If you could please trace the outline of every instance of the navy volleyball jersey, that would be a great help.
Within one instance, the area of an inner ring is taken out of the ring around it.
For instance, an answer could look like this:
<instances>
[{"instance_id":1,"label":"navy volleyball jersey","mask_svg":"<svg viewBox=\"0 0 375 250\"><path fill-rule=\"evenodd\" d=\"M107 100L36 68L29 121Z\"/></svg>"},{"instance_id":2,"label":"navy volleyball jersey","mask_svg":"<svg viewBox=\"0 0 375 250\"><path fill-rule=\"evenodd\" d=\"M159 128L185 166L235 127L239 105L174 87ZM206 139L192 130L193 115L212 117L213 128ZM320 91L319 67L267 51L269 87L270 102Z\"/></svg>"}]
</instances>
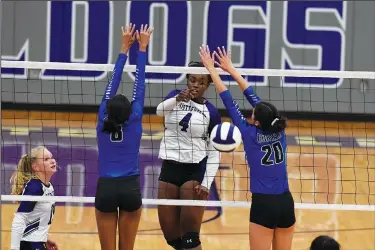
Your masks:
<instances>
[{"instance_id":1,"label":"navy volleyball jersey","mask_svg":"<svg viewBox=\"0 0 375 250\"><path fill-rule=\"evenodd\" d=\"M246 157L250 171L250 190L252 193L271 194L280 194L289 190L287 172L286 165L287 167L286 154L287 149L285 132L283 131L279 133L266 133L254 125L250 124L243 116L238 106L237 102L233 100L230 92L227 90L219 94L234 123L241 131ZM261 102L260 98L254 93L251 87L248 87L243 94L254 108L257 103Z\"/></svg>"},{"instance_id":2,"label":"navy volleyball jersey","mask_svg":"<svg viewBox=\"0 0 375 250\"><path fill-rule=\"evenodd\" d=\"M140 173L138 165L140 144L143 131L142 124L145 90L145 76L146 52L137 51L137 55L136 76L134 84L131 112L128 121L123 124L119 133L112 133L110 134L102 132L104 121L107 117L107 101L116 95L120 83L123 70L127 58L127 54L119 54L113 72L112 77L107 86L99 109L97 129L98 148L99 174L100 177L119 177L137 175Z\"/></svg>"}]
</instances>

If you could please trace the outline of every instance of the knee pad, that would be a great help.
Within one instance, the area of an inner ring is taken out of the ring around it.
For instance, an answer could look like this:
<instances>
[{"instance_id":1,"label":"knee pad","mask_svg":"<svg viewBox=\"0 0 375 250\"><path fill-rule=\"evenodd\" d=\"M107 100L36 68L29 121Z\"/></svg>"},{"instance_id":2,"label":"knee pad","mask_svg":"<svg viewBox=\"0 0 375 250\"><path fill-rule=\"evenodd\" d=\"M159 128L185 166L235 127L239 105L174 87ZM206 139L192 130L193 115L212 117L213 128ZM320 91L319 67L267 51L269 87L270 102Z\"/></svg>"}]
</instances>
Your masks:
<instances>
[{"instance_id":1,"label":"knee pad","mask_svg":"<svg viewBox=\"0 0 375 250\"><path fill-rule=\"evenodd\" d=\"M176 250L180 250L184 249L182 247L182 239L180 238L170 241L167 241L167 244L171 246L172 247L174 247L172 248Z\"/></svg>"},{"instance_id":2,"label":"knee pad","mask_svg":"<svg viewBox=\"0 0 375 250\"><path fill-rule=\"evenodd\" d=\"M184 235L183 234L182 241L182 248L184 249L188 249L198 247L200 245L201 245L199 234L200 233L194 232L189 232Z\"/></svg>"}]
</instances>

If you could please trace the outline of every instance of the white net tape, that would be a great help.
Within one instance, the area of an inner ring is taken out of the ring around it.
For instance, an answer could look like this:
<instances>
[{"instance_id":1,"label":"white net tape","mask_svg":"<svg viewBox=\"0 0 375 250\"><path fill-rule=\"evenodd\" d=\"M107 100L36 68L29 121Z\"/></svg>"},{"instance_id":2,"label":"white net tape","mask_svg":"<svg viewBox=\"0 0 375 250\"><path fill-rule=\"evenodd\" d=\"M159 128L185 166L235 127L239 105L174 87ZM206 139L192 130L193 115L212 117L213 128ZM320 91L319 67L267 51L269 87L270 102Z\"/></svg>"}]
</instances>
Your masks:
<instances>
[{"instance_id":1,"label":"white net tape","mask_svg":"<svg viewBox=\"0 0 375 250\"><path fill-rule=\"evenodd\" d=\"M365 71L331 71L309 70L289 70L267 69L238 69L239 72L244 75L274 76L283 77L287 76L290 77L298 77L341 78L364 79L375 79L375 72ZM2 61L2 67L12 68L35 69L49 69L72 70L84 70L107 71L112 71L114 66L113 64L93 64L71 63L41 62L21 61ZM151 73L185 73L198 74L209 73L205 68L196 67L160 66L146 66L146 72ZM135 72L137 66L133 65L126 65L124 68L124 72ZM219 74L227 74L227 73L218 68Z\"/></svg>"},{"instance_id":2,"label":"white net tape","mask_svg":"<svg viewBox=\"0 0 375 250\"><path fill-rule=\"evenodd\" d=\"M252 202L234 201L211 201L189 200L158 199L142 199L144 205L163 205L186 206L191 206L222 207L250 207ZM26 196L2 195L2 201L35 201L39 202L48 201L58 202L81 203L94 203L96 198L92 197L78 197L56 196L41 197L31 196ZM344 210L367 211L375 211L375 205L359 205L337 204L319 204L299 203L295 203L295 207L298 209L304 209L327 210Z\"/></svg>"},{"instance_id":3,"label":"white net tape","mask_svg":"<svg viewBox=\"0 0 375 250\"><path fill-rule=\"evenodd\" d=\"M330 170L326 162L329 161L329 152L321 153L322 155L320 170L326 180L327 190L320 190L315 178L317 178L314 169L305 175L304 179L300 180L302 186L302 181L308 182L312 181L310 191L298 190L296 196L313 193L325 197L332 195L337 198L309 199L309 202L297 201L296 208L303 209L334 210L352 210L375 211L374 198L375 195L373 187L375 183L374 175L369 173L375 171L374 166L370 165L374 162L374 148L370 145L375 144L371 136L367 137L360 141L366 145L366 150L360 155L367 159L367 179L363 181L367 190L357 193L357 186L351 194L355 200L349 203L334 196L346 194L342 187L345 180L338 180L343 170L351 169L355 174L356 168L354 159L356 154L354 147L350 148L353 160L353 164L344 169L343 166L334 167L334 170ZM308 70L287 70L265 69L238 69L242 75L253 75L269 77L305 77L359 79L365 79L370 80L375 79L375 72L355 71L330 71ZM110 64L91 64L69 63L39 62L2 61L2 67L10 68L29 69L47 69L101 71L109 72L113 70L114 65ZM250 207L251 203L246 195L241 194L237 196L233 194L230 199L202 201L194 200L167 200L143 198L143 205L169 205L198 206L217 207L221 206L232 207ZM2 195L2 201L49 201L75 203L94 203L94 197L74 196L60 196L46 197ZM195 74L208 74L207 70L203 68L156 66L146 66L146 72L151 73L161 73L165 74L176 73L184 74L188 73ZM315 162L315 158L312 159L304 156L293 156L294 153L289 154L296 158L289 163L298 171L300 162ZM308 144L304 143L306 147L310 147L310 152L304 153L313 157L320 157L314 150L315 145L313 141ZM248 189L248 176L246 176L246 184L238 190L230 190L229 193L242 192L250 193L248 191L241 188ZM135 65L125 65L124 72L135 72ZM304 177L300 172L290 174L290 178L294 180ZM328 194L331 186L337 186L335 193ZM361 202L357 202L356 198L359 194L365 197ZM331 174L336 171L335 175L338 179L329 179ZM232 176L227 179L236 178L235 169ZM225 185L220 183L220 187L225 191ZM218 174L219 182L223 182L222 177ZM235 165L234 161L235 155L231 155L233 164ZM303 140L304 136L300 136L298 140ZM230 184L237 183L234 179ZM225 72L218 70L224 76ZM340 164L345 165L342 159ZM297 154L302 155L302 150ZM230 85L237 83L229 82ZM248 166L242 165L243 169ZM307 158L301 160L301 157ZM69 80L69 76L65 79ZM243 155L243 152L238 152ZM327 144L325 146L327 150Z\"/></svg>"}]
</instances>

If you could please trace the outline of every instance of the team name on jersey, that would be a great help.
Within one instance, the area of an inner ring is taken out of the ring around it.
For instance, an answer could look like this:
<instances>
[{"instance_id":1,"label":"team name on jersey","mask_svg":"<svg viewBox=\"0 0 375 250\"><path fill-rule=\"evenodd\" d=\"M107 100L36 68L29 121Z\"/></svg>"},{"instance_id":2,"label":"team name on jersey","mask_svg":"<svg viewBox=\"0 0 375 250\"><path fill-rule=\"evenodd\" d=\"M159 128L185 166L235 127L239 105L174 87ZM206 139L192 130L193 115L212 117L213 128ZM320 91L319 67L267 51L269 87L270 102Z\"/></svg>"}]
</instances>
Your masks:
<instances>
[{"instance_id":1,"label":"team name on jersey","mask_svg":"<svg viewBox=\"0 0 375 250\"><path fill-rule=\"evenodd\" d=\"M274 141L279 140L282 136L280 132L276 133L266 135L258 133L257 134L257 139L258 143L262 143Z\"/></svg>"},{"instance_id":2,"label":"team name on jersey","mask_svg":"<svg viewBox=\"0 0 375 250\"><path fill-rule=\"evenodd\" d=\"M206 118L207 118L205 114L203 113L205 112L203 112L197 108L193 106L188 105L183 103L181 103L178 105L179 109L180 109L184 111L186 111L197 112L201 114Z\"/></svg>"},{"instance_id":3,"label":"team name on jersey","mask_svg":"<svg viewBox=\"0 0 375 250\"><path fill-rule=\"evenodd\" d=\"M50 193L45 193L44 196L54 196L54 192L48 192Z\"/></svg>"}]
</instances>

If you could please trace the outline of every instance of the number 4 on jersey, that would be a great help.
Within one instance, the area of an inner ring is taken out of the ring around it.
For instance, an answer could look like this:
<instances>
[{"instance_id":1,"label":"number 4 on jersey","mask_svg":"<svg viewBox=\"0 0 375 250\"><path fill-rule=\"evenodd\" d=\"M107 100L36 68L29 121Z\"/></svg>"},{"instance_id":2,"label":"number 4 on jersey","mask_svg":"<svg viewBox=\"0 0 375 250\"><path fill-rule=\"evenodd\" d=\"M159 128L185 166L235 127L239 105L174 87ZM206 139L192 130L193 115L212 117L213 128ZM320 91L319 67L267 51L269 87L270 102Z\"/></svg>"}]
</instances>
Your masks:
<instances>
[{"instance_id":1,"label":"number 4 on jersey","mask_svg":"<svg viewBox=\"0 0 375 250\"><path fill-rule=\"evenodd\" d=\"M282 146L280 142L278 141L270 145L265 145L261 147L261 150L265 153L261 161L262 165L269 166L276 164L282 163L284 160L284 154ZM274 161L270 159L270 158L273 152L274 156Z\"/></svg>"},{"instance_id":2,"label":"number 4 on jersey","mask_svg":"<svg viewBox=\"0 0 375 250\"><path fill-rule=\"evenodd\" d=\"M182 126L181 131L187 132L187 128L189 128L189 124L192 114L193 113L187 113L189 114L185 115L179 123L180 126Z\"/></svg>"}]
</instances>

